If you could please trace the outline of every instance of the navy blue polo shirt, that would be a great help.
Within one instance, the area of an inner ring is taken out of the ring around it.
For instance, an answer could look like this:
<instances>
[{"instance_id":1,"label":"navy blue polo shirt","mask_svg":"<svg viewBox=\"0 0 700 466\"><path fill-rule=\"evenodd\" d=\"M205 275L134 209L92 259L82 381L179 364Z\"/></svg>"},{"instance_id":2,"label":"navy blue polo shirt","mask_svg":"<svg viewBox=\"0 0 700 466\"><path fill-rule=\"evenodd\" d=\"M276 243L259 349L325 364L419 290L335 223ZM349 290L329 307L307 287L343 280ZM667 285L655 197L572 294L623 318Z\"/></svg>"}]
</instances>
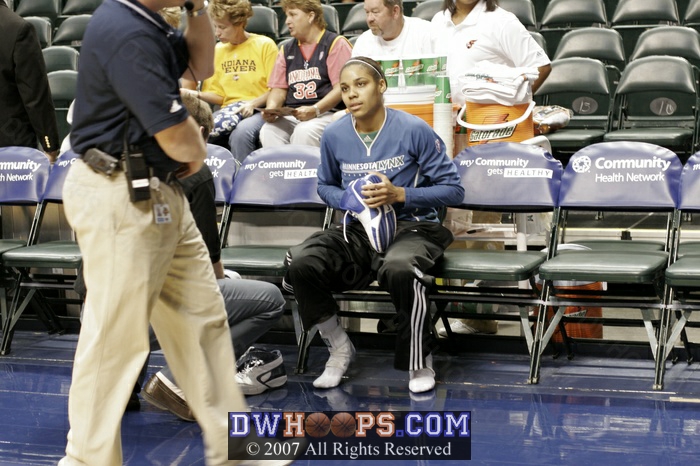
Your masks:
<instances>
[{"instance_id":1,"label":"navy blue polo shirt","mask_svg":"<svg viewBox=\"0 0 700 466\"><path fill-rule=\"evenodd\" d=\"M93 146L113 155L122 153L127 109L130 114L127 139L129 144L138 146L144 151L148 165L168 171L175 169L179 164L171 159L160 149L153 136L161 131L184 121L189 116L181 101L178 80L187 68L189 53L182 33L172 28L158 15L134 0L105 0L92 16L83 38L70 144L77 153L83 153Z\"/></svg>"}]
</instances>

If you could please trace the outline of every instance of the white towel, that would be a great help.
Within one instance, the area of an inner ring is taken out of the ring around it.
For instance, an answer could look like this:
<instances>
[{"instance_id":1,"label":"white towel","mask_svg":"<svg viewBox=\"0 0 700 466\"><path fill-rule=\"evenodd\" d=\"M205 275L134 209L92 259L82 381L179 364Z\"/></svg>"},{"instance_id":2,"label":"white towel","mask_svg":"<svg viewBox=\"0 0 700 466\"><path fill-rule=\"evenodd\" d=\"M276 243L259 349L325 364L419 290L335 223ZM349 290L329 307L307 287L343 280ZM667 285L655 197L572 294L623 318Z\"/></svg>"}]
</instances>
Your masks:
<instances>
[{"instance_id":1,"label":"white towel","mask_svg":"<svg viewBox=\"0 0 700 466\"><path fill-rule=\"evenodd\" d=\"M528 103L532 100L531 85L539 75L539 71L535 68L527 68L523 67L515 68L482 61L472 70L459 78L462 93L467 101L479 103L496 103L507 106Z\"/></svg>"}]
</instances>

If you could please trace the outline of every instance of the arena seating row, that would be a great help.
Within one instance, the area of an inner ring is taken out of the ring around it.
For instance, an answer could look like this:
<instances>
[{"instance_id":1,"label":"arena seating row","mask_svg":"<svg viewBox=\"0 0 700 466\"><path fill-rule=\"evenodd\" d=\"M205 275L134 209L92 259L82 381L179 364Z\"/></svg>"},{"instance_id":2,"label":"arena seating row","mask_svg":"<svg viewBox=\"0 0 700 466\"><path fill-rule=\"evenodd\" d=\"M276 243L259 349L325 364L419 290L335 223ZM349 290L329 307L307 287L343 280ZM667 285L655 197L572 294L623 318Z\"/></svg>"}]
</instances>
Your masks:
<instances>
[{"instance_id":1,"label":"arena seating row","mask_svg":"<svg viewBox=\"0 0 700 466\"><path fill-rule=\"evenodd\" d=\"M640 47L636 58L618 75L618 70L596 59L577 57L555 59L552 63L552 72L534 97L540 105L558 105L572 110L573 115L567 127L547 135L555 156L564 161L578 149L597 142L626 140L652 142L673 150L685 160L699 149L700 139L700 91L698 87L699 70L684 58L664 55L644 55L660 51L652 45ZM66 117L70 104L73 100L77 81L77 72L69 69L48 72L48 76L59 126L59 135L62 140L70 130ZM76 64L78 57L69 47L45 49L47 66L51 70L56 62L65 62L68 68ZM690 30L697 37L697 32Z\"/></svg>"},{"instance_id":2,"label":"arena seating row","mask_svg":"<svg viewBox=\"0 0 700 466\"><path fill-rule=\"evenodd\" d=\"M472 283L481 280L491 283L490 287L436 285L430 296L438 307L432 323L455 313L446 311L448 302L516 304L519 308L519 319L531 359L529 382L537 384L542 354L556 329L561 330L568 353L572 354L565 328L562 323L567 306L598 306L640 309L641 319L648 330L650 349L656 360L654 389L662 388L664 364L677 338L687 339L683 328L693 307L673 302L672 288L664 287L664 270L682 255L684 269L676 268L674 287L684 288L678 299L688 299L699 286L684 274L693 272L696 280L700 275L700 259L695 260L696 246L679 244L682 161L672 151L653 144L633 142L596 143L577 152L566 170L541 148L513 143L490 144L468 148L456 157L455 162L467 190L460 208L504 212L554 212L548 251L503 251L448 249L442 261L429 273L435 277ZM284 149L261 149L248 156L234 180L222 223L222 259L226 267L247 275L280 279L285 273L285 254L290 244L268 244L226 245L232 212L258 210L278 212L300 209L319 211L317 228L327 225L331 217L316 193L314 165L319 161L318 148L288 146ZM566 212L579 210L658 212L669 216L666 241L587 241L591 251L557 251L557 244L564 241ZM695 180L700 155L696 155L685 164L683 179L688 212L700 206ZM299 350L297 372L304 372L313 329L304 329L294 307ZM350 301L389 301L388 295L374 287L369 290L337 292L336 299ZM575 281L608 283L607 291L573 293L565 285ZM378 317L365 311L342 311L341 316ZM684 312L670 336L671 313ZM545 282L540 293L533 281L537 273ZM512 283L528 280L534 286L513 288ZM555 309L552 319L544 315L544 307ZM540 309L534 316L529 313L534 307ZM493 167L502 167L499 176Z\"/></svg>"},{"instance_id":3,"label":"arena seating row","mask_svg":"<svg viewBox=\"0 0 700 466\"><path fill-rule=\"evenodd\" d=\"M535 100L544 105L557 105L573 110L573 115L567 127L547 135L556 157L565 160L567 156L590 144L605 141L634 141L651 142L665 147L677 153L685 160L698 150L699 91L698 86L699 70L684 58L662 55L651 55L637 58L629 63L618 80L600 60L576 57L556 59L552 63L552 72L535 95Z\"/></svg>"},{"instance_id":4,"label":"arena seating row","mask_svg":"<svg viewBox=\"0 0 700 466\"><path fill-rule=\"evenodd\" d=\"M532 0L501 0L500 6L515 13L521 21L545 46L550 57L554 57L560 41L567 32L585 27L613 28L621 34L625 55L630 55L638 37L643 31L662 25L687 25L693 27L700 27L700 1L693 0L682 20L677 11L675 0L662 0L653 7L641 8L645 5L628 2L620 3L612 21L608 21L603 0L592 0L588 3L575 0L555 0L549 4L542 22L537 21ZM78 47L90 15L102 0L81 0L77 3L67 2L62 10L57 9L62 0L38 0L30 6L17 8L19 12L36 26L42 45L71 45ZM364 5L360 3L332 3L323 5L325 17L330 31L343 34L350 39L368 29ZM279 4L273 5L255 4L254 15L249 22L248 30L269 36L277 42L289 37L284 14ZM404 3L405 14L430 20L434 14L442 9L442 0L423 0ZM68 19L70 24L62 27Z\"/></svg>"},{"instance_id":5,"label":"arena seating row","mask_svg":"<svg viewBox=\"0 0 700 466\"><path fill-rule=\"evenodd\" d=\"M613 160L632 154L640 160L663 160L672 170L664 170L665 176L658 176L658 168L650 167L649 175L635 175L612 190L591 189L590 182L584 188L573 186L577 194L558 198L561 164L542 153L541 149L515 144L478 146L463 153L456 159L464 183L471 187L461 207L508 212L551 210L575 199L568 209L645 210L674 214L681 161L671 151L647 143L608 143L592 146L579 154L583 160L566 168L575 177L578 170L595 180L601 172L590 167L609 169L604 162L606 157ZM543 278L552 280L551 288L557 280L579 277L587 280L639 284L648 284L640 295L607 297L604 305L614 307L640 307L645 326L658 326L660 321L649 309L659 312L666 309L655 292L658 287L658 272L668 258L671 246L663 243L637 242L621 243L616 240L614 245L593 245L599 251L591 257L580 255L577 260L559 263L542 251L497 251L447 250L444 261L431 272L436 276L450 279L499 281L505 284L533 278L542 264L554 264ZM222 256L225 266L247 275L280 278L285 272L284 257L290 244L268 244L226 245L232 212L260 209L279 212L297 208L318 211L318 229L329 222L329 215L321 215L325 207L316 194L314 172L307 168L318 163L318 150L310 147L287 146L284 150L263 149L251 154L234 180L222 224L223 251ZM546 303L536 291L510 287L484 288L461 288L444 286L438 288L432 295L439 308L436 318L445 318L445 304L450 301L517 304L521 306L520 317L527 345L532 355L531 382L537 382L541 353L563 315L557 315L546 331L535 335L528 307ZM486 173L490 167L464 169L479 164L468 162L478 159L505 166L513 157L526 162L530 175L496 178ZM308 344L313 334L302 327L297 315L295 321L300 349L297 370L305 371ZM388 301L388 295L373 289L336 294L339 300ZM621 268L616 276L610 265L590 267L596 257L606 259L611 251L631 247L630 255L617 257L612 262ZM557 307L571 304L571 290L554 293L547 303ZM653 189L653 183L640 187L630 185L640 181L640 176L657 179L670 195ZM546 182L533 185L528 178L536 173L545 173ZM652 339L650 331L650 346L656 352L664 340ZM540 317L534 329L546 327L546 318ZM552 238L561 238L561 233L553 229ZM345 311L343 315L359 315L354 311ZM647 198L640 190L650 189ZM361 317L373 317L362 311ZM593 279L596 272L603 275Z\"/></svg>"},{"instance_id":6,"label":"arena seating row","mask_svg":"<svg viewBox=\"0 0 700 466\"><path fill-rule=\"evenodd\" d=\"M613 133L622 134L626 130L632 130L621 137L627 139L660 142L667 140L669 144L662 144L685 158L698 149L698 70L683 58L650 56L639 58L632 53L633 58L622 72L618 83L605 64L594 59L570 57L554 60L551 76L537 94L542 103L556 104L574 109L575 115L569 128L550 136L554 149L575 153L584 146L600 141L614 140ZM521 321L532 358L530 381L535 383L539 376L539 359L548 340L547 334L557 322L553 322L545 333L545 318L541 312L533 334L532 317L521 310ZM658 302L654 296L649 308L662 312L661 320L655 319L648 313L644 316L646 325L666 326L660 328L662 337L671 322L672 311L683 313L674 330L673 335L682 333L682 323L691 308L674 304L664 295ZM3 333L7 332L3 339L3 352L10 344L12 327L24 306L33 305L38 314L44 315L48 326L56 323L44 306L35 307L36 299L25 297L23 301L11 304L10 313L3 312ZM530 274L537 269L542 253L525 257L525 265L504 255L497 258L505 265L518 266L518 270L504 269L501 273L512 281L515 276L519 280L530 278ZM456 290L444 290L446 294L435 296L437 302L446 303L450 300L461 299L471 302L502 302L501 291L491 296L481 289L473 293L460 290L466 296L455 297ZM650 343L657 360L655 389L663 385L663 363L674 340L661 338L652 341L650 331ZM523 295L514 295L507 303L525 303L529 305L560 304L559 309L569 301L546 300L545 296L519 291ZM566 131L587 131L593 129L603 133L573 145L569 142L564 143ZM73 73L59 72L48 77L56 83L51 88L70 88ZM682 298L692 297L693 286L687 275L679 272L675 285L684 288ZM298 369L303 371L308 333L299 327L300 351ZM33 274L22 274L21 269L31 270L22 263L14 267L23 283L35 283ZM464 277L463 264L482 263L473 261L474 257L465 262L456 256L455 278ZM533 207L504 204L507 212ZM239 262L230 262L226 265L237 270L246 265ZM653 29L680 31L685 28L676 26L671 28L658 27ZM552 282L557 279L558 270L552 270L548 276ZM340 299L364 299L352 294L344 294ZM251 257L259 259L266 256L259 249ZM473 204L465 202L465 207L473 209L478 208L476 199ZM387 299L380 292L368 299ZM323 209L321 205L310 203L305 207ZM472 278L485 270L469 271ZM601 210L600 204L590 204L592 210ZM321 226L329 220L325 210ZM276 268L275 276L279 277L284 269ZM266 264L254 263L250 267L266 267ZM489 263L489 271L498 270L493 263ZM580 81L581 90L573 87L575 81ZM9 267L5 259L12 259L11 254L3 259L5 267ZM12 292L13 299L19 299L20 293ZM675 45L662 39L658 44ZM444 268L441 276L451 278ZM498 205L489 205L489 210L497 210ZM664 211L670 207L666 204L663 208L650 206ZM259 269L252 275L266 275ZM231 258L242 257L238 250ZM63 104L58 108L67 111L67 104ZM664 247L671 253L672 243ZM614 31L614 29L594 28L603 31ZM235 177L232 184L234 188L239 177ZM228 202L229 209L238 204ZM636 209L644 207L639 200ZM225 249L223 257L232 252ZM556 204L544 206L554 209ZM629 301L624 301L625 306L629 308ZM65 122L65 115L58 120ZM605 208L625 207L617 205ZM576 168L570 164L574 174ZM544 260L553 258L545 255ZM57 265L51 268L63 268ZM579 79L586 76L590 79Z\"/></svg>"},{"instance_id":7,"label":"arena seating row","mask_svg":"<svg viewBox=\"0 0 700 466\"><path fill-rule=\"evenodd\" d=\"M561 332L567 351L572 352L563 322L568 320L564 313L568 306L596 306L639 309L648 334L651 351L656 361L654 389L662 389L665 363L678 337L686 344L685 326L692 312L699 309L700 257L696 244L681 242L682 212L700 212L700 153L690 158L685 167L674 152L653 144L633 142L596 143L578 151L566 169L540 147L508 142L469 147L454 160L464 184L469 187L459 208L515 213L546 212L553 213L548 250L536 251L450 249L430 273L436 277L469 282L489 281L490 287L436 285L430 296L438 307L431 324L457 314L446 305L453 302L517 305L526 346L531 358L529 383L538 383L542 355L556 329ZM43 290L65 290L71 288L80 256L73 238L42 241L42 220L49 203L61 203L61 184L76 154L66 152L50 169L42 152L24 148L3 148L0 152L3 163L0 202L3 206L16 205L35 206L34 222L23 238L2 238L0 249L4 277L2 303L3 333L2 354L9 353L13 329L24 310L30 306L51 332L62 329ZM328 226L332 214L316 195L316 168L321 159L318 148L291 145L278 148L260 149L249 156L238 171L234 158L224 149L211 145L208 160L216 179L217 201L225 204L221 227L224 265L244 275L279 280L285 270L284 260L288 245L249 244L232 246L226 242L233 213L265 210L278 214L298 209L318 212L318 229ZM567 212L581 210L657 212L670 216L665 242L638 241L586 242L590 250L556 251L564 239ZM297 310L293 307L299 352L297 371L304 372L312 333L301 325ZM338 292L339 300L389 301L387 294L377 289ZM607 290L573 292L563 284L575 281L608 283ZM513 282L530 281L531 287L512 287ZM539 291L535 281L537 273L543 282ZM30 183L28 188L20 189L21 183ZM548 318L545 308L554 309ZM447 332L453 345L455 336Z\"/></svg>"}]
</instances>

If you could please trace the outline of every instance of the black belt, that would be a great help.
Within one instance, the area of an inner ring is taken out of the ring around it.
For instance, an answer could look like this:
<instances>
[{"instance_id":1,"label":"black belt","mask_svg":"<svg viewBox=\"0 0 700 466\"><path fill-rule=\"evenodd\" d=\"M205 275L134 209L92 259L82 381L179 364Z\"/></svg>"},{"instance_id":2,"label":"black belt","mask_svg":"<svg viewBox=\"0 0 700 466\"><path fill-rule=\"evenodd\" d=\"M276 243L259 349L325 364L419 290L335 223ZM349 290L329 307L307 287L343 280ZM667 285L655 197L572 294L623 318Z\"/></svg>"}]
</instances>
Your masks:
<instances>
[{"instance_id":1,"label":"black belt","mask_svg":"<svg viewBox=\"0 0 700 466\"><path fill-rule=\"evenodd\" d=\"M89 150L84 154L80 154L79 157L82 160L94 171L107 177L111 177L113 173L120 171L125 171L125 161L120 157L115 157L101 151L93 151ZM174 171L166 171L149 166L151 172L151 176L155 176L161 181L165 183L169 183L177 179Z\"/></svg>"}]
</instances>

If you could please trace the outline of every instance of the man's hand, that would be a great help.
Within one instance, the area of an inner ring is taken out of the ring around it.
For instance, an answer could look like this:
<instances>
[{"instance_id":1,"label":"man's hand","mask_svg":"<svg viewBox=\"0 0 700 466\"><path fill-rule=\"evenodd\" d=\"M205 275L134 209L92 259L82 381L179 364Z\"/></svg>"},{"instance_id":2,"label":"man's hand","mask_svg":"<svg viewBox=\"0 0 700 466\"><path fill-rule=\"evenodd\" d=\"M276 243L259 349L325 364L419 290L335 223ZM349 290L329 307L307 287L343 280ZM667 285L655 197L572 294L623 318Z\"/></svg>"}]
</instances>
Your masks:
<instances>
[{"instance_id":1,"label":"man's hand","mask_svg":"<svg viewBox=\"0 0 700 466\"><path fill-rule=\"evenodd\" d=\"M362 188L362 194L368 207L373 208L377 208L383 205L391 205L398 202L405 202L405 188L394 186L386 175L376 172L371 172L379 177L383 180L379 183L364 185Z\"/></svg>"},{"instance_id":2,"label":"man's hand","mask_svg":"<svg viewBox=\"0 0 700 466\"><path fill-rule=\"evenodd\" d=\"M54 150L56 151L45 152L45 154L49 160L51 164L55 163L56 160L59 155L59 151L58 150Z\"/></svg>"}]
</instances>

